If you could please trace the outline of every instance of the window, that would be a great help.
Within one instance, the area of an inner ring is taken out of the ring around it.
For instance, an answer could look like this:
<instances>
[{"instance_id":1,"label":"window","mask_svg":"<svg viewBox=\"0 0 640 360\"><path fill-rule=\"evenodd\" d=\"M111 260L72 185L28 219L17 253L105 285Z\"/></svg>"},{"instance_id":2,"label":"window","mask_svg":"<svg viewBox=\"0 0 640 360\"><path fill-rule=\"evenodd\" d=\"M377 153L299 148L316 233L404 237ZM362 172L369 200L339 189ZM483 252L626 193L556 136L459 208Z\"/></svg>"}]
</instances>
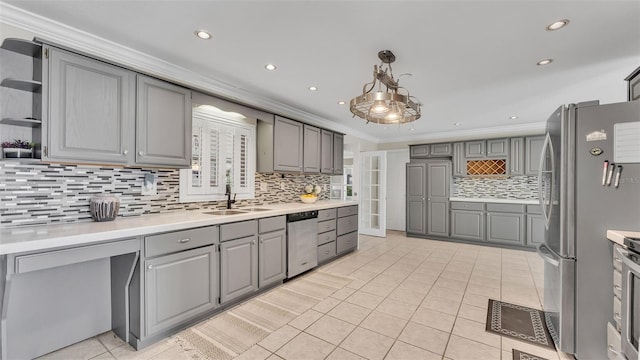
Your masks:
<instances>
[{"instance_id":1,"label":"window","mask_svg":"<svg viewBox=\"0 0 640 360\"><path fill-rule=\"evenodd\" d=\"M192 154L191 169L180 169L180 202L209 201L226 199L227 186L232 194L237 194L237 199L247 199L254 198L255 158L255 126L244 122L209 113L194 107L193 112L192 135Z\"/></svg>"}]
</instances>

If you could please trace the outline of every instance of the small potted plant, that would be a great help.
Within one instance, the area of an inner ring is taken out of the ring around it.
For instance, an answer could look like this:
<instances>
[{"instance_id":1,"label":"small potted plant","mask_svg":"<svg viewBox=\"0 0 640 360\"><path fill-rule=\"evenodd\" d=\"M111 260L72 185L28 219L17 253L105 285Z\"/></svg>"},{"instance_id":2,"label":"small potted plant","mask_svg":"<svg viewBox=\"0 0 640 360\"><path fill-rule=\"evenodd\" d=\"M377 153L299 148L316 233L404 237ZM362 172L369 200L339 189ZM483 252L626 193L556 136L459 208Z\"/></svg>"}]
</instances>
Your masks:
<instances>
[{"instance_id":1,"label":"small potted plant","mask_svg":"<svg viewBox=\"0 0 640 360\"><path fill-rule=\"evenodd\" d=\"M4 158L33 158L33 153L34 143L24 140L19 140L17 139L12 142L2 142L0 145L2 148Z\"/></svg>"},{"instance_id":2,"label":"small potted plant","mask_svg":"<svg viewBox=\"0 0 640 360\"><path fill-rule=\"evenodd\" d=\"M322 187L317 185L311 184L305 186L304 190L304 194L300 196L302 202L305 203L314 203L318 200L318 196L322 190Z\"/></svg>"}]
</instances>

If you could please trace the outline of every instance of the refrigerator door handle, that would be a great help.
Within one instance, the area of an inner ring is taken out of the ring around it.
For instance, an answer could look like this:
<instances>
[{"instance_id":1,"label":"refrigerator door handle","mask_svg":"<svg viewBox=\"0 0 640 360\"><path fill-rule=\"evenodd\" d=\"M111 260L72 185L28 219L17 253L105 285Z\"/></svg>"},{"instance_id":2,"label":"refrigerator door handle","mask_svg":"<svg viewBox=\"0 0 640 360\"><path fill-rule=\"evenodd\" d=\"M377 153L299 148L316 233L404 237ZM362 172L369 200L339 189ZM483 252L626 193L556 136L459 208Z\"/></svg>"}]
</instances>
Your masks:
<instances>
[{"instance_id":1,"label":"refrigerator door handle","mask_svg":"<svg viewBox=\"0 0 640 360\"><path fill-rule=\"evenodd\" d=\"M538 192L539 200L544 221L545 221L545 226L547 230L549 229L550 215L547 210L547 202L552 202L552 198L550 195L549 199L545 199L545 194L551 195L551 191L544 191L547 189L543 189L543 174L547 172L544 168L546 156L549 150L552 149L550 136L547 132L542 148L540 159L538 174ZM550 156L551 162L551 175L550 173L551 183L553 180L553 155L551 152Z\"/></svg>"},{"instance_id":2,"label":"refrigerator door handle","mask_svg":"<svg viewBox=\"0 0 640 360\"><path fill-rule=\"evenodd\" d=\"M537 250L538 255L546 262L550 264L555 267L559 267L560 261L550 249L544 243L538 245Z\"/></svg>"}]
</instances>

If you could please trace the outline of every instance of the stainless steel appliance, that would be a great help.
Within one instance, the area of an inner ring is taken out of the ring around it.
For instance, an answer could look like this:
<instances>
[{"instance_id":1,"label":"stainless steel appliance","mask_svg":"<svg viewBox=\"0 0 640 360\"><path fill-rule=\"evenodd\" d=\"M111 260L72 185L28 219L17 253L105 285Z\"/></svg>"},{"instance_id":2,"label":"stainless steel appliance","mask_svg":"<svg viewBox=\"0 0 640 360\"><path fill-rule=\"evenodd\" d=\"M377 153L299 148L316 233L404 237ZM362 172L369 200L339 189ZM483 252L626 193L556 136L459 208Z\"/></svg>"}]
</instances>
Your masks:
<instances>
[{"instance_id":1,"label":"stainless steel appliance","mask_svg":"<svg viewBox=\"0 0 640 360\"><path fill-rule=\"evenodd\" d=\"M621 255L622 263L622 325L621 343L622 353L628 359L638 359L638 355L640 332L640 239L634 238L625 238L624 243L629 251Z\"/></svg>"},{"instance_id":2,"label":"stainless steel appliance","mask_svg":"<svg viewBox=\"0 0 640 360\"><path fill-rule=\"evenodd\" d=\"M287 279L318 266L317 256L318 228L317 222L318 211L308 211L287 215L287 262L288 266L287 271Z\"/></svg>"},{"instance_id":3,"label":"stainless steel appliance","mask_svg":"<svg viewBox=\"0 0 640 360\"><path fill-rule=\"evenodd\" d=\"M545 261L544 306L546 321L557 348L562 351L575 354L578 359L606 359L607 322L612 320L611 312L613 301L611 293L612 277L611 247L606 238L607 229L637 231L640 226L640 137L640 101L602 105L594 102L559 107L547 121L545 142L541 156L539 183L540 200L546 227L545 242L538 247L538 252Z\"/></svg>"}]
</instances>

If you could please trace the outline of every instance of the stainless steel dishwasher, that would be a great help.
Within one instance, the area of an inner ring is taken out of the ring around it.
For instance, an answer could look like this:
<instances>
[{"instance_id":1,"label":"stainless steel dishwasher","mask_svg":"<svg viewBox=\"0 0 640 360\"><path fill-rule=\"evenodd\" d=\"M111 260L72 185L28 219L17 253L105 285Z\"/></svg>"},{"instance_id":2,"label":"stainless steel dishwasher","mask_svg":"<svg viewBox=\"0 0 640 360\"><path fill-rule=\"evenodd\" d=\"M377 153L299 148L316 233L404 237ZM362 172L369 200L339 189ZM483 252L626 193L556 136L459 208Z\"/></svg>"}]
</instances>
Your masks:
<instances>
[{"instance_id":1,"label":"stainless steel dishwasher","mask_svg":"<svg viewBox=\"0 0 640 360\"><path fill-rule=\"evenodd\" d=\"M317 252L318 230L317 219L318 215L318 211L308 211L304 212L287 214L287 260L288 265L287 274L287 278L291 278L317 266Z\"/></svg>"}]
</instances>

